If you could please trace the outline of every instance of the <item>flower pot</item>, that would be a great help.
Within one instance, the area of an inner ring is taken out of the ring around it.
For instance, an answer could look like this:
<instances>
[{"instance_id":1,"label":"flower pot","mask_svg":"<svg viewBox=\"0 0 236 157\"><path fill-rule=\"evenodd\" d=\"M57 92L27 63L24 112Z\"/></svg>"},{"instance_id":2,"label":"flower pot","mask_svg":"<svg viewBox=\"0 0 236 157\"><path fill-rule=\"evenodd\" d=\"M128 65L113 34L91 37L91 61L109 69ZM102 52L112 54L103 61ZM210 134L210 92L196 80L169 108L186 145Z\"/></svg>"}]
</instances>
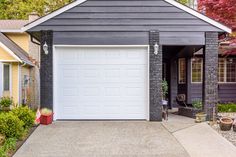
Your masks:
<instances>
[{"instance_id":1,"label":"flower pot","mask_svg":"<svg viewBox=\"0 0 236 157\"><path fill-rule=\"evenodd\" d=\"M40 124L47 125L51 124L53 120L53 114L49 115L41 115L40 118Z\"/></svg>"},{"instance_id":2,"label":"flower pot","mask_svg":"<svg viewBox=\"0 0 236 157\"><path fill-rule=\"evenodd\" d=\"M231 130L232 124L233 124L233 120L232 119L227 117L222 117L224 118L220 118L220 122L219 126L220 124L220 129L223 131L227 131Z\"/></svg>"},{"instance_id":3,"label":"flower pot","mask_svg":"<svg viewBox=\"0 0 236 157\"><path fill-rule=\"evenodd\" d=\"M194 116L196 116L195 122L199 123L207 121L206 120L206 116L208 116L204 113L198 113Z\"/></svg>"}]
</instances>

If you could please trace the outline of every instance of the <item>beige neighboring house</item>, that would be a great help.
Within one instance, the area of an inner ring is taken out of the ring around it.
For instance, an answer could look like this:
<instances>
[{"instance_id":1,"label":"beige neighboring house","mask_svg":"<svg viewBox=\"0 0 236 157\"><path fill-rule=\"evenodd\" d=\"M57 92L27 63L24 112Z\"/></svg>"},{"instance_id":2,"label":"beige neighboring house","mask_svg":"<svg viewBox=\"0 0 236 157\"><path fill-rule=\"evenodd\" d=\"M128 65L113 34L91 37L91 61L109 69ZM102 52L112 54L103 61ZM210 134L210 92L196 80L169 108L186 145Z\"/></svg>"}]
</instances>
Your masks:
<instances>
[{"instance_id":1,"label":"beige neighboring house","mask_svg":"<svg viewBox=\"0 0 236 157\"><path fill-rule=\"evenodd\" d=\"M39 82L40 84L39 76L40 46L32 42L30 36L26 33L21 31L21 28L28 23L38 18L37 14L32 14L29 16L29 20L0 20L0 97L4 96L8 96L13 98L15 104L26 104L31 106L35 108L40 105L39 95L40 97L39 88Z\"/></svg>"}]
</instances>

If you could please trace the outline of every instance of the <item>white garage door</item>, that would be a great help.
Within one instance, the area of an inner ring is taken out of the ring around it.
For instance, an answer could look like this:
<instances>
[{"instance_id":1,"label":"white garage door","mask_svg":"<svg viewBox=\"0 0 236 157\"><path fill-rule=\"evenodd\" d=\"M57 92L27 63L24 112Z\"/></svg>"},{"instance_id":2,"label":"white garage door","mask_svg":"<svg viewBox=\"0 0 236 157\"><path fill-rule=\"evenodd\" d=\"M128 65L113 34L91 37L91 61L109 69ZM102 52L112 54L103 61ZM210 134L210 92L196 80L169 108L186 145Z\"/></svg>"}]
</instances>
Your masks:
<instances>
[{"instance_id":1,"label":"white garage door","mask_svg":"<svg viewBox=\"0 0 236 157\"><path fill-rule=\"evenodd\" d=\"M54 86L55 98L54 109L55 107L55 118L58 119L147 119L148 101L148 89L147 91L148 83L148 54L147 47L139 47L135 48L131 47L94 47L90 48L86 47L56 47L55 50L54 70L55 82Z\"/></svg>"}]
</instances>

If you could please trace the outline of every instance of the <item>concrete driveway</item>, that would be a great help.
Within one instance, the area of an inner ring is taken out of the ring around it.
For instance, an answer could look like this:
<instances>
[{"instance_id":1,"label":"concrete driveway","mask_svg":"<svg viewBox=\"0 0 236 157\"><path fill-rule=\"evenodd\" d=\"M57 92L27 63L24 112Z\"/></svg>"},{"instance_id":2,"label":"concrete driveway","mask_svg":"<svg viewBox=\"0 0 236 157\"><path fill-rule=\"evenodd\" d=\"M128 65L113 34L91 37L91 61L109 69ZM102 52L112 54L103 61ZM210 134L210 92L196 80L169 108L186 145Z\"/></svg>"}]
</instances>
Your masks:
<instances>
[{"instance_id":1,"label":"concrete driveway","mask_svg":"<svg viewBox=\"0 0 236 157\"><path fill-rule=\"evenodd\" d=\"M17 152L13 157L96 157L109 157L113 156L118 157L184 157L189 157L188 153L185 150L168 130L163 127L162 123L150 122L136 122L132 121L120 122L88 122L56 122L49 126L39 126L22 147Z\"/></svg>"}]
</instances>

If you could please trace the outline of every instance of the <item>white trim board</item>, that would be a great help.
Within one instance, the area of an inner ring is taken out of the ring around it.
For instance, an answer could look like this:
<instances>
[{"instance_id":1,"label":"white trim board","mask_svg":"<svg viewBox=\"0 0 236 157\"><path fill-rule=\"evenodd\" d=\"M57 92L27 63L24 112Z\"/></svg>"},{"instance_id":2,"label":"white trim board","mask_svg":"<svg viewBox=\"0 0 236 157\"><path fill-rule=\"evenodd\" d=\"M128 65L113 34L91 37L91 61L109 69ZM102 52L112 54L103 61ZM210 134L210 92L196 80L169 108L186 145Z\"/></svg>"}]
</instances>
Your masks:
<instances>
[{"instance_id":1,"label":"white trim board","mask_svg":"<svg viewBox=\"0 0 236 157\"><path fill-rule=\"evenodd\" d=\"M231 33L232 33L232 30L228 27L206 16L188 7L177 2L173 0L163 0L166 2L188 13L210 24L226 32ZM34 21L33 22L28 24L21 29L22 31L26 31L48 20L70 9L88 0L77 0L73 2L51 13Z\"/></svg>"}]
</instances>

